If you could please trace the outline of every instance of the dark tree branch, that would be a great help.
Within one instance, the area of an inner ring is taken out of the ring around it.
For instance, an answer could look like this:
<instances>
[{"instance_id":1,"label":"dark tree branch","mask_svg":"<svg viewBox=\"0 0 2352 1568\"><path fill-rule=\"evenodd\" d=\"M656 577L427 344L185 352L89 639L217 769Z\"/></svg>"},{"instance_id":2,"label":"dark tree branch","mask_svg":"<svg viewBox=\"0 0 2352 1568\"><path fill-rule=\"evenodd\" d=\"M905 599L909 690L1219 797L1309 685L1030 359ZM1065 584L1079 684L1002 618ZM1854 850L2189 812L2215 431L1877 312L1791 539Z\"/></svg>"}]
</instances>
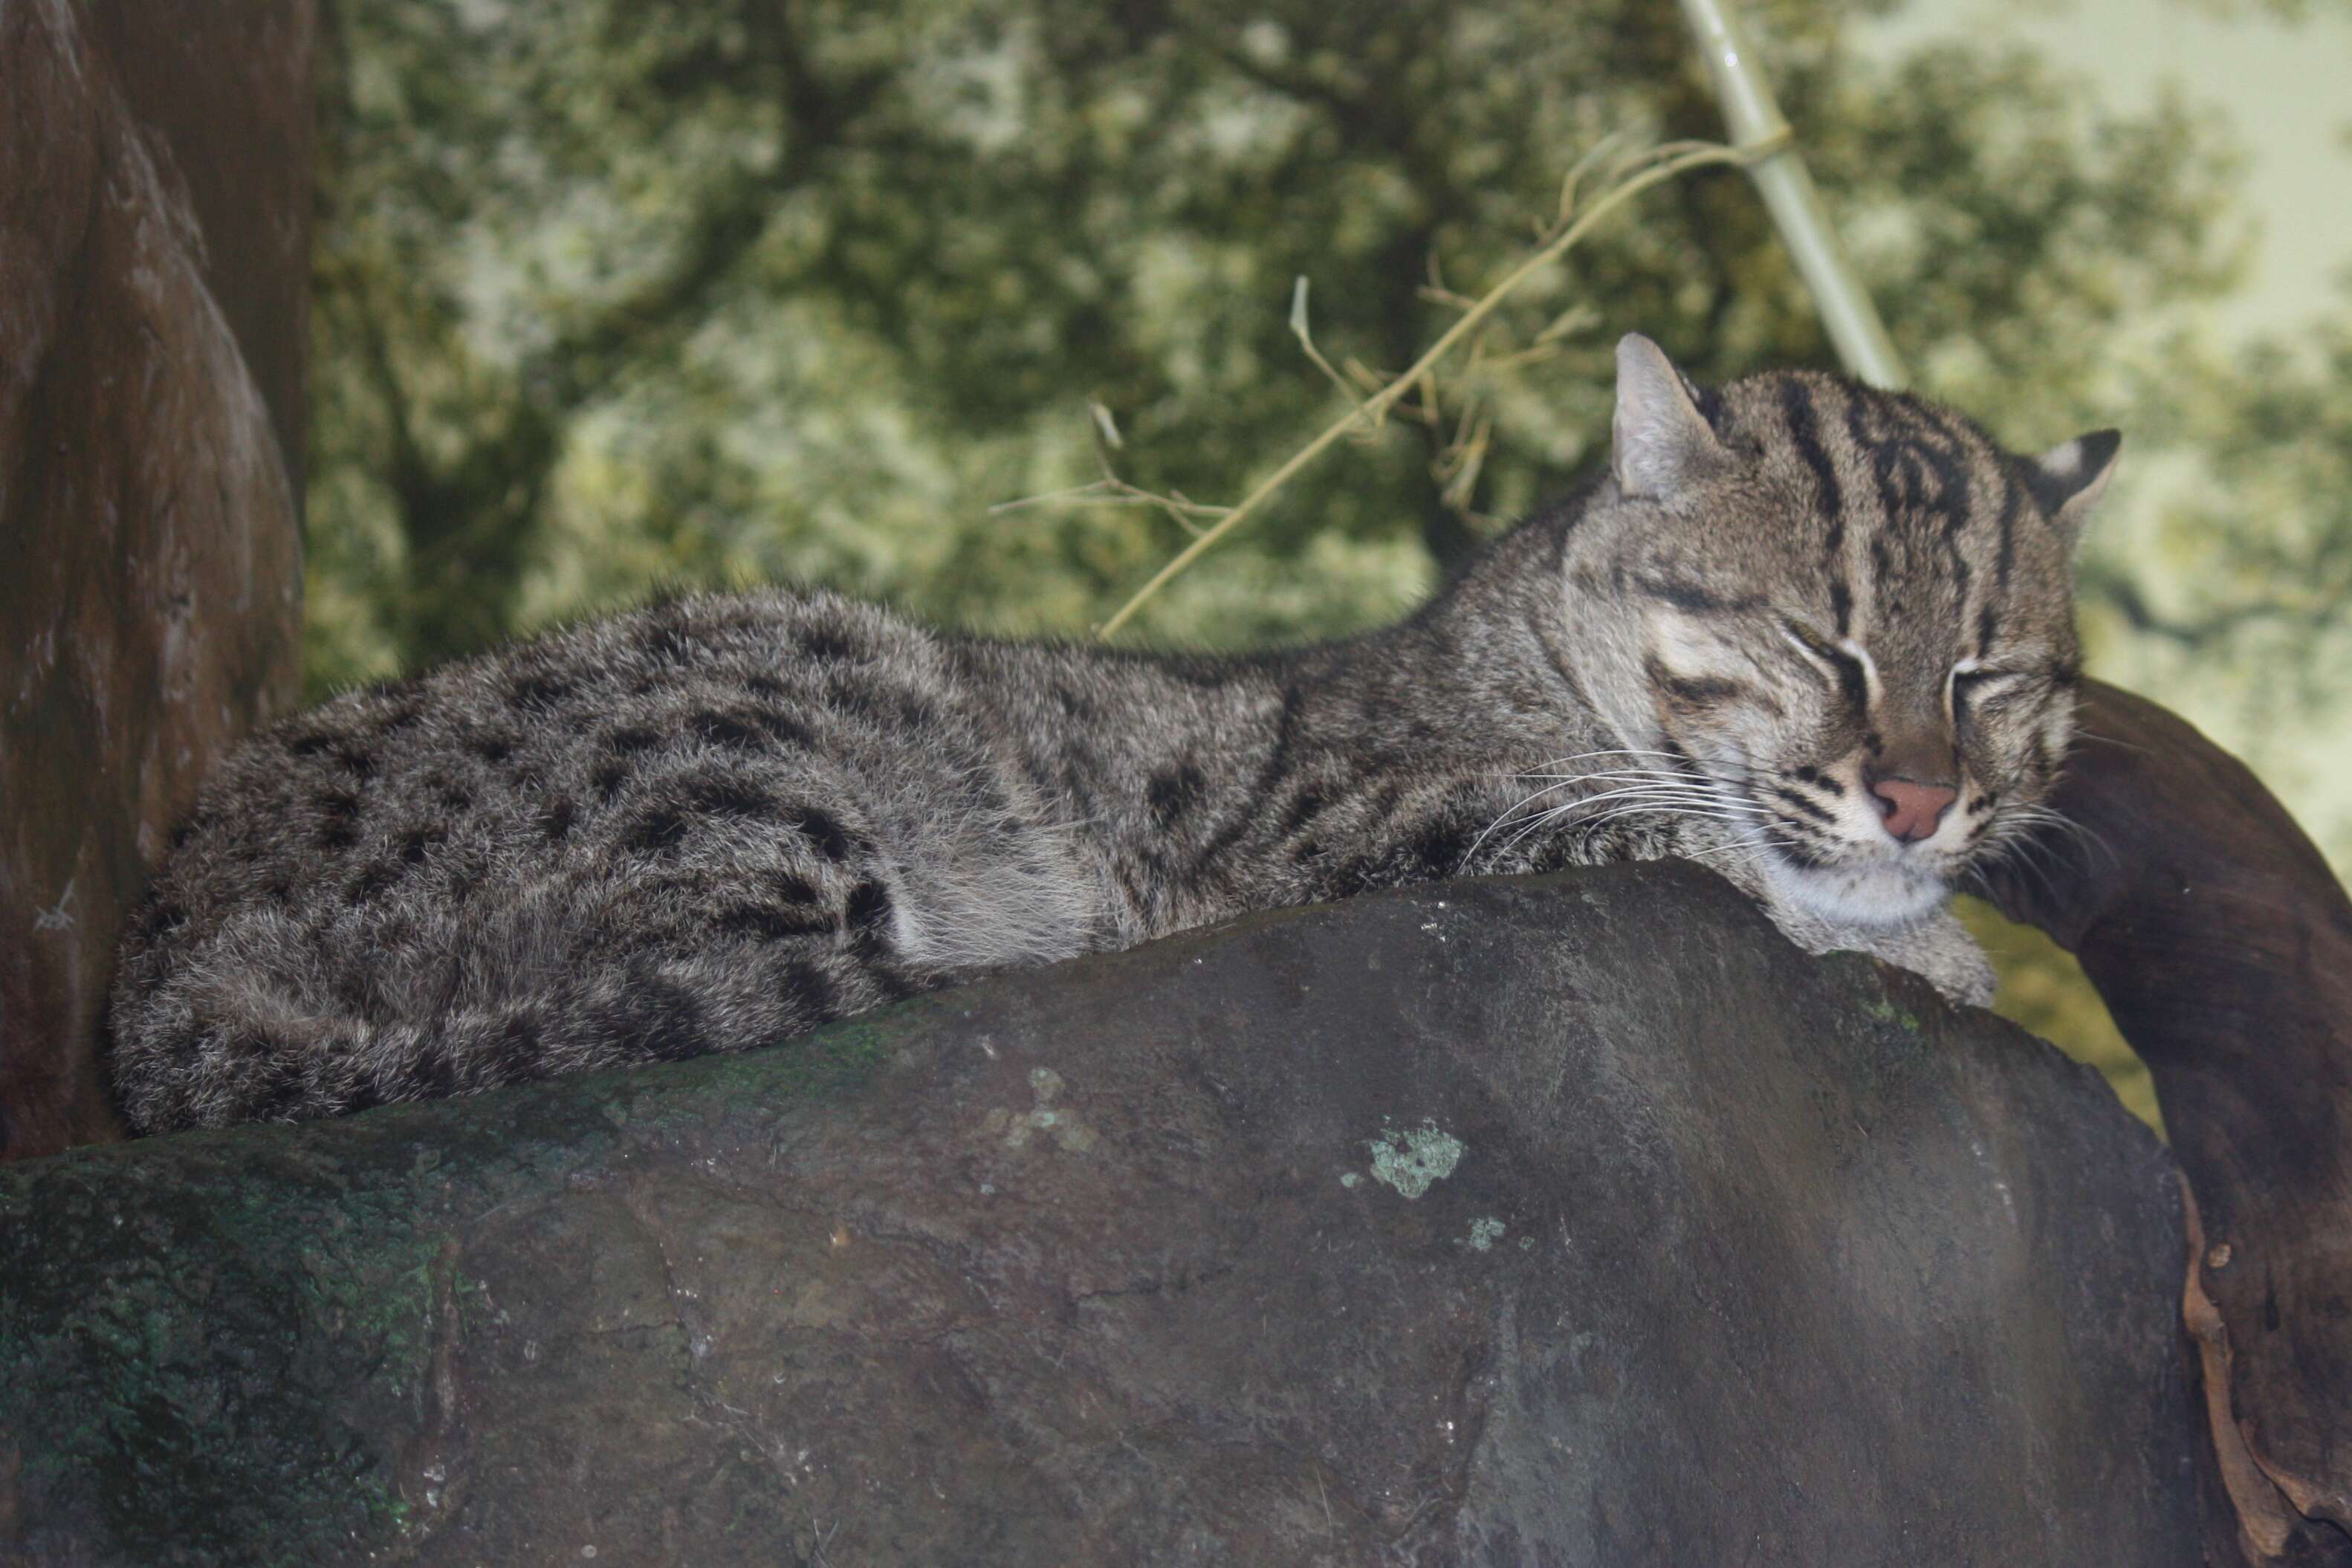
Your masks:
<instances>
[{"instance_id":1,"label":"dark tree branch","mask_svg":"<svg viewBox=\"0 0 2352 1568\"><path fill-rule=\"evenodd\" d=\"M2097 682L2089 683L2083 731L2056 805L2086 836L2053 844L2040 871L2012 869L1995 878L1994 896L2011 916L2040 926L2078 956L2126 1037L2149 1067L2175 1152L2193 1187L2206 1243L2193 1279L2217 1311L2234 1426L2215 1432L2217 1447L2239 1444L2294 1519L2280 1560L2352 1564L2352 903L2313 843L2242 764L2157 704Z\"/></svg>"}]
</instances>

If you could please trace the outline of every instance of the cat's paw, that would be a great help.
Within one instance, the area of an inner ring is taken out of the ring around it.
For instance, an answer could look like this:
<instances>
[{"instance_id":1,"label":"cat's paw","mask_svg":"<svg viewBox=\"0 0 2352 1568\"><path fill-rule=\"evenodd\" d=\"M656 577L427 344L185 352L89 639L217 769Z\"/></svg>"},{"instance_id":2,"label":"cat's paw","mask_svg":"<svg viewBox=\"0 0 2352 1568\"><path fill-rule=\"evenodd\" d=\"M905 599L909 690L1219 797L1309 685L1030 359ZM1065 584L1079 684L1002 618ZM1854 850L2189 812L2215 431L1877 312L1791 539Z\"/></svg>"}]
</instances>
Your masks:
<instances>
[{"instance_id":1,"label":"cat's paw","mask_svg":"<svg viewBox=\"0 0 2352 1568\"><path fill-rule=\"evenodd\" d=\"M1997 990L1997 975L1988 957L1964 931L1958 931L1959 945L1952 951L1938 950L1925 963L1906 963L1930 981L1947 999L1957 1005L1990 1007Z\"/></svg>"},{"instance_id":2,"label":"cat's paw","mask_svg":"<svg viewBox=\"0 0 2352 1568\"><path fill-rule=\"evenodd\" d=\"M1895 930L1856 933L1859 939L1847 944L1927 978L1948 1000L1959 1005L1990 1006L1995 994L1996 977L1991 963L1974 939L1949 910L1937 910L1921 921Z\"/></svg>"},{"instance_id":3,"label":"cat's paw","mask_svg":"<svg viewBox=\"0 0 2352 1568\"><path fill-rule=\"evenodd\" d=\"M1818 954L1839 950L1859 952L1908 970L1928 980L1949 1002L1981 1006L1990 1005L1996 987L1994 970L1982 950L1948 909L1937 910L1919 921L1894 929L1840 925L1825 922L1813 913L1777 904L1768 899L1764 906L1785 934L1805 950Z\"/></svg>"}]
</instances>

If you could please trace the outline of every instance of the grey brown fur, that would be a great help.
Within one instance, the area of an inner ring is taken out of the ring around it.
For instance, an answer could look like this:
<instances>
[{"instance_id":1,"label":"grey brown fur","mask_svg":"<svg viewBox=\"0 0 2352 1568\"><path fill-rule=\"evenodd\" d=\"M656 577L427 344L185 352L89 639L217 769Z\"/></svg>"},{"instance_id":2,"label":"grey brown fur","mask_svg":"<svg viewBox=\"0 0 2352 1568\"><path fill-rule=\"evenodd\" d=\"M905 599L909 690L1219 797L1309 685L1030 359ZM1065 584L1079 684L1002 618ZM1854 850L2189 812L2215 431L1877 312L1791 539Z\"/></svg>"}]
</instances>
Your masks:
<instances>
[{"instance_id":1,"label":"grey brown fur","mask_svg":"<svg viewBox=\"0 0 2352 1568\"><path fill-rule=\"evenodd\" d=\"M1159 657L951 636L824 592L684 597L334 700L244 747L209 784L123 946L112 1016L112 1072L124 1110L141 1130L317 1116L618 1064L751 1047L977 972L1114 948L1246 911L1442 876L1687 854L1725 870L1807 949L1859 948L1916 969L1958 998L1984 1000L1990 973L1942 903L1966 868L2033 823L2069 741L2078 657L2071 621L2070 547L2116 450L2107 433L2020 459L1952 413L1808 372L1763 374L1700 395L1643 339L1625 341L1612 473L1510 533L1412 620L1363 640L1237 658ZM1929 837L1899 839L1883 790L1930 790L1958 792Z\"/></svg>"}]
</instances>

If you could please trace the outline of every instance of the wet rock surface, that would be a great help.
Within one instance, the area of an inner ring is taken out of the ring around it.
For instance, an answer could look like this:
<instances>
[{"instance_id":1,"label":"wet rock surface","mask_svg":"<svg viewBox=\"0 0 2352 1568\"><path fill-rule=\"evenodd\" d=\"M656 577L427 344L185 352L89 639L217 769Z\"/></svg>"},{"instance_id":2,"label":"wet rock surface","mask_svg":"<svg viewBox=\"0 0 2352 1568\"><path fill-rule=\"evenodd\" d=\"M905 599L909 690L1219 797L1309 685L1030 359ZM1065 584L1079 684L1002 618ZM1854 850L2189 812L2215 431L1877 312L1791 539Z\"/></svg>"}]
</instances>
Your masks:
<instances>
[{"instance_id":1,"label":"wet rock surface","mask_svg":"<svg viewBox=\"0 0 2352 1568\"><path fill-rule=\"evenodd\" d=\"M0 1170L0 1560L34 1563L2195 1563L2202 1560L2191 1392L2177 1322L2182 1243L2171 1163L2089 1071L1988 1015L1948 1011L1925 984L1853 957L1804 958L1717 878L1670 864L1442 886L1292 911L928 998L770 1050L319 1123L92 1148Z\"/></svg>"}]
</instances>

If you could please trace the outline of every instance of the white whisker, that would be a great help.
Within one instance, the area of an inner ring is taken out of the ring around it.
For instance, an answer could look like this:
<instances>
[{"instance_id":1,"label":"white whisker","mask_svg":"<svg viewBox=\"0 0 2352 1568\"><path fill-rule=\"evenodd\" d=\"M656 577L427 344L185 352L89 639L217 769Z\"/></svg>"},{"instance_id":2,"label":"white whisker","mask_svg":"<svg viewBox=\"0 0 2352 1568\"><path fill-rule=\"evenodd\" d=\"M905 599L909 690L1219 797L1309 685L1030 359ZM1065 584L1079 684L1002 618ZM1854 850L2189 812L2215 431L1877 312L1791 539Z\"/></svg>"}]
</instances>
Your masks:
<instances>
[{"instance_id":1,"label":"white whisker","mask_svg":"<svg viewBox=\"0 0 2352 1568\"><path fill-rule=\"evenodd\" d=\"M1463 865L1469 865L1495 832L1516 822L1524 824L1520 832L1506 842L1506 850L1515 847L1532 832L1566 814L1618 801L1639 801L1642 808L1670 816L1676 807L1724 814L1722 820L1734 820L1729 812L1755 817L1769 815L1750 805L1724 800L1688 780L1640 782L1562 802L1522 819L1517 814L1538 798L1570 783L1587 782L1587 778L1575 778L1529 795L1505 810L1483 830L1464 857Z\"/></svg>"},{"instance_id":2,"label":"white whisker","mask_svg":"<svg viewBox=\"0 0 2352 1568\"><path fill-rule=\"evenodd\" d=\"M1651 756L1678 759L1678 753L1662 751L1628 748L1609 748L1559 757L1534 764L1537 769L1549 768L1605 756Z\"/></svg>"}]
</instances>

